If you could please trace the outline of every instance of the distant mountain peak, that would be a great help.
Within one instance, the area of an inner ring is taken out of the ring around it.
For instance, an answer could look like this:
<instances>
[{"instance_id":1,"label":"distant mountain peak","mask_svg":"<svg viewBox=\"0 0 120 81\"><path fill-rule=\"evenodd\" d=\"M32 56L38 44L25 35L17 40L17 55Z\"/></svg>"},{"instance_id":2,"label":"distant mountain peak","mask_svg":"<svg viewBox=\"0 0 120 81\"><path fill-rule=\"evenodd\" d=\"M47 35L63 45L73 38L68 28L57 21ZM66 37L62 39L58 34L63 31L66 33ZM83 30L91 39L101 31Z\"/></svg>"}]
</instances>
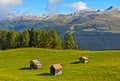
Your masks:
<instances>
[{"instance_id":1,"label":"distant mountain peak","mask_svg":"<svg viewBox=\"0 0 120 81\"><path fill-rule=\"evenodd\" d=\"M105 10L120 10L116 8L117 7L111 6Z\"/></svg>"}]
</instances>

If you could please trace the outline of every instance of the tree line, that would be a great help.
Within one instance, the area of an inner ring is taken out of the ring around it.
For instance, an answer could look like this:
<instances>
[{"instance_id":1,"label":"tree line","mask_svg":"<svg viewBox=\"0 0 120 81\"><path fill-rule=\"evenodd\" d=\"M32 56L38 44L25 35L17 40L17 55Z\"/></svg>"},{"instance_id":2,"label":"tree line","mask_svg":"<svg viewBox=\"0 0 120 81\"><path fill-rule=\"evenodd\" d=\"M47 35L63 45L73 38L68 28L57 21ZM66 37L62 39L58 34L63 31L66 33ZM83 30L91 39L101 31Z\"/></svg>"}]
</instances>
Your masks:
<instances>
[{"instance_id":1,"label":"tree line","mask_svg":"<svg viewBox=\"0 0 120 81\"><path fill-rule=\"evenodd\" d=\"M0 30L0 49L4 50L7 49L22 48L32 47L39 48L57 49L79 49L79 47L77 46L75 46L74 40L72 35L68 33L67 32L64 36L64 38L62 41L56 31L55 29L54 31L54 29L47 32L46 30L36 30L32 28L33 29L26 29L18 33L16 31L12 30Z\"/></svg>"}]
</instances>

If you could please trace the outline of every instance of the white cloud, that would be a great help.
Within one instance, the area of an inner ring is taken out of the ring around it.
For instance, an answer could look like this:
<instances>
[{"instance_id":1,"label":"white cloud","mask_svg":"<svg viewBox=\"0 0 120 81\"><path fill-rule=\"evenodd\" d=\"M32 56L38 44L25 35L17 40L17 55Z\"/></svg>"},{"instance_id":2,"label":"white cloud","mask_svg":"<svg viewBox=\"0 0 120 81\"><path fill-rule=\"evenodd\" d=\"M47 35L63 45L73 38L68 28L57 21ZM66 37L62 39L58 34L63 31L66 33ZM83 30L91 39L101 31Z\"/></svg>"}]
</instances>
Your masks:
<instances>
[{"instance_id":1,"label":"white cloud","mask_svg":"<svg viewBox=\"0 0 120 81\"><path fill-rule=\"evenodd\" d=\"M0 4L5 5L18 5L22 4L23 0L0 0Z\"/></svg>"},{"instance_id":2,"label":"white cloud","mask_svg":"<svg viewBox=\"0 0 120 81\"><path fill-rule=\"evenodd\" d=\"M0 0L0 17L4 17L8 15L10 12L12 7L14 6L21 5L23 2L23 0Z\"/></svg>"},{"instance_id":3,"label":"white cloud","mask_svg":"<svg viewBox=\"0 0 120 81\"><path fill-rule=\"evenodd\" d=\"M58 2L62 1L60 0L50 0L48 1L47 10L50 11L51 10L52 6Z\"/></svg>"},{"instance_id":4,"label":"white cloud","mask_svg":"<svg viewBox=\"0 0 120 81\"><path fill-rule=\"evenodd\" d=\"M54 4L62 0L49 0L49 4Z\"/></svg>"},{"instance_id":5,"label":"white cloud","mask_svg":"<svg viewBox=\"0 0 120 81\"><path fill-rule=\"evenodd\" d=\"M76 3L66 4L64 5L67 7L73 9L77 11L84 10L88 10L89 9L86 4L87 3L81 2L74 2Z\"/></svg>"}]
</instances>

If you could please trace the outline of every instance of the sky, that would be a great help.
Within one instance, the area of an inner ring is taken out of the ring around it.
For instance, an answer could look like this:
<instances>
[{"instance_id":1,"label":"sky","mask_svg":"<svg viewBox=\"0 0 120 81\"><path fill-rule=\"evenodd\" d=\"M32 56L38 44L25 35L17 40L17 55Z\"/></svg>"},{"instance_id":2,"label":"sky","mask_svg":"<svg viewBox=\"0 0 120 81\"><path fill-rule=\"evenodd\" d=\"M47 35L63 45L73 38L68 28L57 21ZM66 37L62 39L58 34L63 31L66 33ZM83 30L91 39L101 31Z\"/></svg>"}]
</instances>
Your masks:
<instances>
[{"instance_id":1,"label":"sky","mask_svg":"<svg viewBox=\"0 0 120 81\"><path fill-rule=\"evenodd\" d=\"M94 10L98 10L98 9L102 10L106 9L111 6L112 6L116 7L120 9L120 0L0 0L0 15L5 15L10 13L21 14L27 14L38 15L42 14L57 13L67 14L77 11L90 9Z\"/></svg>"}]
</instances>

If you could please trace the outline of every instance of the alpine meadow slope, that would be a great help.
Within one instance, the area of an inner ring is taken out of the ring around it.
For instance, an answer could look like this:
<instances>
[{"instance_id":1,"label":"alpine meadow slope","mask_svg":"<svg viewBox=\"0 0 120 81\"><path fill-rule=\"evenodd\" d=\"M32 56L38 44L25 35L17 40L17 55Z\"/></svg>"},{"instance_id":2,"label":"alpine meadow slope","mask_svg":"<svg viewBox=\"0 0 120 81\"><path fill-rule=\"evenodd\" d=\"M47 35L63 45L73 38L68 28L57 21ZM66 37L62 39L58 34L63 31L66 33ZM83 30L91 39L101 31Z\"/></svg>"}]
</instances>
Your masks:
<instances>
[{"instance_id":1,"label":"alpine meadow slope","mask_svg":"<svg viewBox=\"0 0 120 81\"><path fill-rule=\"evenodd\" d=\"M16 49L12 50L0 51L0 81L54 81L77 81L120 81L120 68L119 64L120 60L120 51L113 50L107 51L86 51L68 50L54 50L35 48L28 48L24 49ZM57 64L55 63L59 63L62 65L63 69L63 74L62 74L58 76L51 76L50 73L50 66L53 64ZM29 63L29 62L34 59L36 59L40 61L41 64L42 62L42 68L37 70L30 70ZM79 62L78 58L81 56L86 56L89 58L89 62L84 64L85 63L79 63L78 60Z\"/></svg>"}]
</instances>

